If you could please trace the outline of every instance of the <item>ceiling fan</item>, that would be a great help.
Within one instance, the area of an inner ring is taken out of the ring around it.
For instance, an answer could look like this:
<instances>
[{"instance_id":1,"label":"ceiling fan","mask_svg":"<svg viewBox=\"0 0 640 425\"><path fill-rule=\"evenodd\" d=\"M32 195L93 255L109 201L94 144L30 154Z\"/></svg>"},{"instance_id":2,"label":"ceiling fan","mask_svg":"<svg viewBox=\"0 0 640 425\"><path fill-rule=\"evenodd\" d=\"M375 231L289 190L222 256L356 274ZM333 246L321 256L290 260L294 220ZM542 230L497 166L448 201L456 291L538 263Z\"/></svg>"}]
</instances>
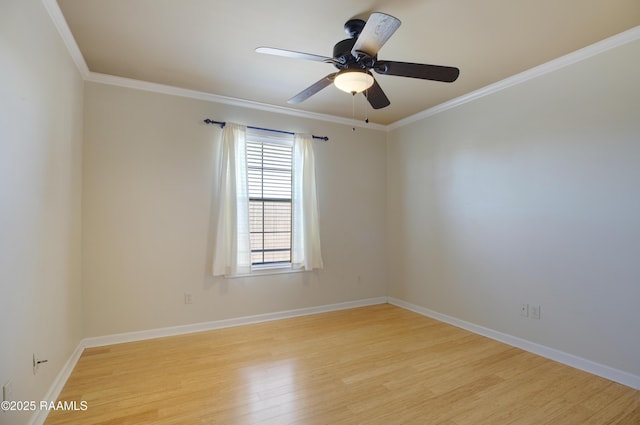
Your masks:
<instances>
[{"instance_id":1,"label":"ceiling fan","mask_svg":"<svg viewBox=\"0 0 640 425\"><path fill-rule=\"evenodd\" d=\"M373 76L372 70L379 74L398 76L445 82L453 82L459 77L459 68L446 66L378 60L377 54L380 49L399 27L401 23L399 19L385 13L373 12L366 22L360 19L349 19L344 26L345 30L350 37L337 43L333 50L333 57L329 57L270 47L258 47L255 52L293 58L309 60L333 64L339 71L327 75L288 100L291 105L302 102L333 83L340 89L353 95L362 92L374 109L380 109L390 105L390 101Z\"/></svg>"}]
</instances>

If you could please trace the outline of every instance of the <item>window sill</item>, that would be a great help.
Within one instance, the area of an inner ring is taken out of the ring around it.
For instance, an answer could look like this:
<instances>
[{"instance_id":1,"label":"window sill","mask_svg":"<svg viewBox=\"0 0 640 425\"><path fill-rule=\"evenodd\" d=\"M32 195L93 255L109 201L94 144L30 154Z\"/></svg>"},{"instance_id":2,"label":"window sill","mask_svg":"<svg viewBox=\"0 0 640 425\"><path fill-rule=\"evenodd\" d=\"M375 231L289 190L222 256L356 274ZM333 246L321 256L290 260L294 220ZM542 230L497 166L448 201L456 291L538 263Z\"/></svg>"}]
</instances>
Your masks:
<instances>
[{"instance_id":1,"label":"window sill","mask_svg":"<svg viewBox=\"0 0 640 425\"><path fill-rule=\"evenodd\" d=\"M302 268L294 268L290 265L282 266L281 264L276 266L261 266L254 269L249 273L242 273L231 275L225 275L225 278L230 279L251 277L255 277L272 275L293 273L297 273L307 271Z\"/></svg>"}]
</instances>

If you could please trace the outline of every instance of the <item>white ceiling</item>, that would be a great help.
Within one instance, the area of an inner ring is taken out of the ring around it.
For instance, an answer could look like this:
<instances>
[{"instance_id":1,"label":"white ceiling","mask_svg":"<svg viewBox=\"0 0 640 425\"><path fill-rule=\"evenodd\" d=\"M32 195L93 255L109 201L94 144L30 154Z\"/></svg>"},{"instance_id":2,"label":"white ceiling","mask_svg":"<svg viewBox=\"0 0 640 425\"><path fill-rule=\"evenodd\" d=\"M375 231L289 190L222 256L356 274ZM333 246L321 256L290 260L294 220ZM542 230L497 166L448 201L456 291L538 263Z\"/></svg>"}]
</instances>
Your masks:
<instances>
[{"instance_id":1,"label":"white ceiling","mask_svg":"<svg viewBox=\"0 0 640 425\"><path fill-rule=\"evenodd\" d=\"M90 71L193 90L211 94L346 118L362 118L367 115L371 122L387 125L574 51L640 24L640 0L327 0L311 2L292 0L58 0L59 7ZM348 37L342 27L352 17L366 18L375 10L400 18L402 25L379 52L379 59L455 66L462 70L459 79L451 84L383 75L375 75L391 102L389 107L374 111L360 94L353 101L350 95L330 86L301 104L289 105L286 100L336 69L332 65L254 53L256 47L269 46L332 57L333 44Z\"/></svg>"}]
</instances>

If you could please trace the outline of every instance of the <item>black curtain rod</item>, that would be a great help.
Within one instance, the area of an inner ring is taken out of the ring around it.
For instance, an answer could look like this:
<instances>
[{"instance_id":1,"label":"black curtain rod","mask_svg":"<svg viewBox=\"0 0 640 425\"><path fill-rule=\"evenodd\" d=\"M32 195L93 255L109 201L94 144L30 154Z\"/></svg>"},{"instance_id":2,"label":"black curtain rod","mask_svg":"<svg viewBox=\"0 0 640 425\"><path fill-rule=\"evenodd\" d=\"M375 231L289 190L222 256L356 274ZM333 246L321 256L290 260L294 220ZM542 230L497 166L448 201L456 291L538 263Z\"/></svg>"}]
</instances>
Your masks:
<instances>
[{"instance_id":1,"label":"black curtain rod","mask_svg":"<svg viewBox=\"0 0 640 425\"><path fill-rule=\"evenodd\" d=\"M266 128L250 126L247 126L247 128L258 130L268 131L273 132L285 134L294 135L295 133L287 131ZM211 124L220 125L221 128L225 128L226 122L215 121L207 118L203 121L207 124ZM318 140L327 141L330 139L325 136L320 136L312 135L312 138Z\"/></svg>"}]
</instances>

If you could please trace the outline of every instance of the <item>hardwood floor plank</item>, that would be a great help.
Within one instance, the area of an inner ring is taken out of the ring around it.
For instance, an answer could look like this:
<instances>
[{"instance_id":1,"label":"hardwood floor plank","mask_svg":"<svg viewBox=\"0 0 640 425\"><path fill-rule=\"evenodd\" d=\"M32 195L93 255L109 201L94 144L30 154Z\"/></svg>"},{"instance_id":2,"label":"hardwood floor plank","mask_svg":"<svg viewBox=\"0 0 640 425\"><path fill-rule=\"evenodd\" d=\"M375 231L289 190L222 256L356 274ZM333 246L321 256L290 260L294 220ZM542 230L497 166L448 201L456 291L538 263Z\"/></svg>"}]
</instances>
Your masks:
<instances>
[{"instance_id":1,"label":"hardwood floor plank","mask_svg":"<svg viewBox=\"0 0 640 425\"><path fill-rule=\"evenodd\" d=\"M51 411L45 425L93 425L152 424L156 425L253 424L381 424L503 425L510 424L609 424L640 425L640 392L521 350L387 304L224 329L88 349L83 353L59 397L63 401L87 401L88 409L82 412Z\"/></svg>"}]
</instances>

